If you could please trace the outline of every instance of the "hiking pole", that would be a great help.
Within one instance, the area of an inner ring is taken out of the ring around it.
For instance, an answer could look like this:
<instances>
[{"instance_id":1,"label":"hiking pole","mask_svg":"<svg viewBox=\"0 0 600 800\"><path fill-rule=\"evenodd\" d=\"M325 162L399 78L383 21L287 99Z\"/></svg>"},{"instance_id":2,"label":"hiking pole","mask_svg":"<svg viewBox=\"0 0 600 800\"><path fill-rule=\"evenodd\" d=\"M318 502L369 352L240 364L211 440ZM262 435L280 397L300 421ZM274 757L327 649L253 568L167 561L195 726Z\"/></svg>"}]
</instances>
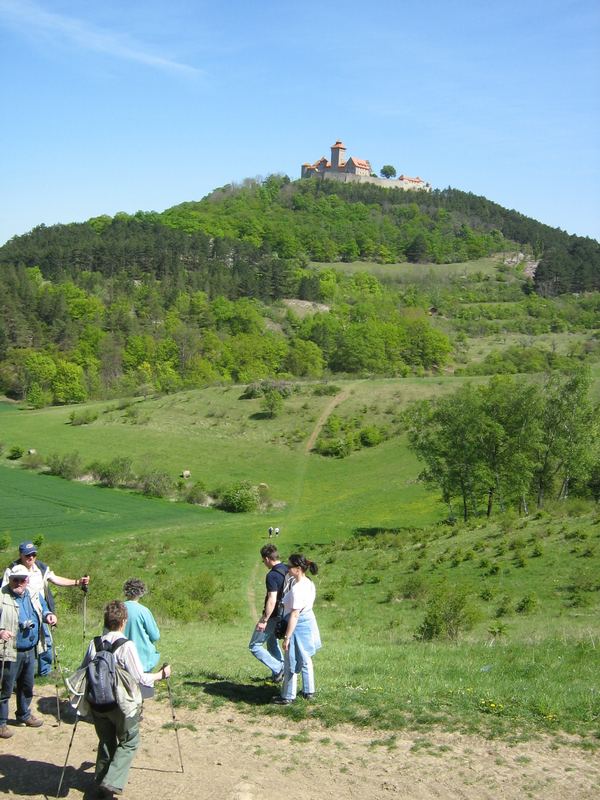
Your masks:
<instances>
[{"instance_id":1,"label":"hiking pole","mask_svg":"<svg viewBox=\"0 0 600 800\"><path fill-rule=\"evenodd\" d=\"M53 656L53 667L54 671L57 676L55 681L56 699L56 704L58 725L61 726L60 696L59 695L59 681L58 677L61 673L61 671L57 653L56 644L52 635L51 626L48 626L48 632L51 644Z\"/></svg>"},{"instance_id":2,"label":"hiking pole","mask_svg":"<svg viewBox=\"0 0 600 800\"><path fill-rule=\"evenodd\" d=\"M2 686L5 668L7 641L3 639L2 662L2 666L0 672L0 691Z\"/></svg>"},{"instance_id":3,"label":"hiking pole","mask_svg":"<svg viewBox=\"0 0 600 800\"><path fill-rule=\"evenodd\" d=\"M87 613L88 583L84 584L81 584L81 589L84 594L83 605L83 645L84 651L86 647L86 643Z\"/></svg>"},{"instance_id":4,"label":"hiking pole","mask_svg":"<svg viewBox=\"0 0 600 800\"><path fill-rule=\"evenodd\" d=\"M184 773L184 769L182 755L179 738L177 722L174 707L171 688L170 679L167 677L165 678L167 687L170 706L173 724L175 732L178 750L180 765L182 774ZM164 670L167 665L168 664L164 663L162 668L164 672Z\"/></svg>"},{"instance_id":5,"label":"hiking pole","mask_svg":"<svg viewBox=\"0 0 600 800\"><path fill-rule=\"evenodd\" d=\"M78 713L76 711L76 718L68 748L59 783L56 795L57 798L60 797L60 793L66 769L68 761L69 756L73 742L79 719Z\"/></svg>"}]
</instances>

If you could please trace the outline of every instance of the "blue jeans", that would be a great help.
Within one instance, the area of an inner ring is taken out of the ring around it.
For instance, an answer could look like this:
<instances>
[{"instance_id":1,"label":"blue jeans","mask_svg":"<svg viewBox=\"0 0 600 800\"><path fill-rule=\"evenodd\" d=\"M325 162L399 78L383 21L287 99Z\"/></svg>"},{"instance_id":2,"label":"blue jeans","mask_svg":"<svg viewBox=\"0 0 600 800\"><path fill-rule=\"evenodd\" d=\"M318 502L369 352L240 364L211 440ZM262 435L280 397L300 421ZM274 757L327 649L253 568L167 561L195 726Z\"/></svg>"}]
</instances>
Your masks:
<instances>
[{"instance_id":1,"label":"blue jeans","mask_svg":"<svg viewBox=\"0 0 600 800\"><path fill-rule=\"evenodd\" d=\"M8 707L10 698L16 684L17 703L16 718L18 722L25 722L31 715L30 706L33 695L34 677L36 663L35 648L26 651L18 652L16 661L5 661L3 678L0 693L0 726L6 726L8 719Z\"/></svg>"},{"instance_id":2,"label":"blue jeans","mask_svg":"<svg viewBox=\"0 0 600 800\"><path fill-rule=\"evenodd\" d=\"M52 671L53 663L53 642L48 625L44 623L43 626L43 631L42 635L45 637L46 650L38 656L37 673L40 676L44 676L48 674Z\"/></svg>"},{"instance_id":3,"label":"blue jeans","mask_svg":"<svg viewBox=\"0 0 600 800\"><path fill-rule=\"evenodd\" d=\"M283 668L283 655L277 639L275 635L276 619L270 618L267 623L264 631L262 632L255 629L250 640L249 645L250 652L260 661L271 670L274 677L280 673Z\"/></svg>"}]
</instances>

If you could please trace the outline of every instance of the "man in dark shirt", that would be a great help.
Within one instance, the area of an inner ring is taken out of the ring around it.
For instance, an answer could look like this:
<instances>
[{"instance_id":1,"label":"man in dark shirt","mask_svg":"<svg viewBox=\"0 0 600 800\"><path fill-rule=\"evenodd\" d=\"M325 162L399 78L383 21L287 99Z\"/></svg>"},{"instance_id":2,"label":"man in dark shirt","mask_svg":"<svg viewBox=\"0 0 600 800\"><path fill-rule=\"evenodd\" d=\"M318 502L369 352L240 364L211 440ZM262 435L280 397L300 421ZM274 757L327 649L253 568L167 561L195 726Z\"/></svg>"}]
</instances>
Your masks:
<instances>
[{"instance_id":1,"label":"man in dark shirt","mask_svg":"<svg viewBox=\"0 0 600 800\"><path fill-rule=\"evenodd\" d=\"M286 565L281 562L277 548L273 545L266 545L259 551L263 562L269 571L266 577L266 593L263 611L261 616L255 627L249 645L250 652L271 670L273 681L280 683L283 679L283 654L279 645L275 632L277 620L277 606L288 569Z\"/></svg>"},{"instance_id":2,"label":"man in dark shirt","mask_svg":"<svg viewBox=\"0 0 600 800\"><path fill-rule=\"evenodd\" d=\"M28 590L29 574L27 568L19 564L12 567L8 579L8 583L0 591L0 738L10 738L14 733L7 728L9 700L16 685L17 699L17 722L28 727L40 727L44 722L31 714L30 707L33 695L34 677L37 656L44 648L44 637L40 635L43 621L52 626L57 622L56 616L50 612L42 595L32 596Z\"/></svg>"}]
</instances>

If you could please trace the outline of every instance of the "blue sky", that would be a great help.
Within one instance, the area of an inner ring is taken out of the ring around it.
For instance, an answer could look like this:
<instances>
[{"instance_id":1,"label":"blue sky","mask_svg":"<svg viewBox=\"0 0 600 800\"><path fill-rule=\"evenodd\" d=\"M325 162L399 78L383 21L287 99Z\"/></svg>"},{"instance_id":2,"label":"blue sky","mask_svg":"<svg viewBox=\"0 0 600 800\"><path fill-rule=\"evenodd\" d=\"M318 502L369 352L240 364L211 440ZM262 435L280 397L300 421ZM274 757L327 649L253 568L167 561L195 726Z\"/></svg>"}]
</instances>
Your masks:
<instances>
[{"instance_id":1,"label":"blue sky","mask_svg":"<svg viewBox=\"0 0 600 800\"><path fill-rule=\"evenodd\" d=\"M71 222L120 211L161 210L181 202L200 198L220 185L278 171L297 179L301 163L329 154L329 146L339 137L347 144L347 154L369 159L377 171L388 162L407 175L420 175L438 188L450 186L473 192L572 233L600 238L600 9L599 0L504 0L500 4L481 0L377 0L329 5L311 0L230 0L226 3L197 0L103 0L100 4L69 0L0 0L0 97L3 113L0 128L0 243L41 223Z\"/></svg>"}]
</instances>

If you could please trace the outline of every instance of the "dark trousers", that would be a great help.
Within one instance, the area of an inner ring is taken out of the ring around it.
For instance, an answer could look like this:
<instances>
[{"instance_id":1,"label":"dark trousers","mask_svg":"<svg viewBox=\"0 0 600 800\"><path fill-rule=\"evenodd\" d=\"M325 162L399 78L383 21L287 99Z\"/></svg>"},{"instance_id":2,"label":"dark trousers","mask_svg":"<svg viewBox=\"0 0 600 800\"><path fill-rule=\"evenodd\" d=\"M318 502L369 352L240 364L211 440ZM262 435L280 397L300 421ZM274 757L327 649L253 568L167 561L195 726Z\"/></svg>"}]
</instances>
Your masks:
<instances>
[{"instance_id":1,"label":"dark trousers","mask_svg":"<svg viewBox=\"0 0 600 800\"><path fill-rule=\"evenodd\" d=\"M16 685L17 704L16 718L18 722L23 722L31 716L30 706L33 695L34 676L36 664L35 649L32 648L26 651L17 652L17 660L0 662L0 671L3 663L4 670L0 695L0 726L6 725L8 720L8 712L9 700Z\"/></svg>"}]
</instances>

